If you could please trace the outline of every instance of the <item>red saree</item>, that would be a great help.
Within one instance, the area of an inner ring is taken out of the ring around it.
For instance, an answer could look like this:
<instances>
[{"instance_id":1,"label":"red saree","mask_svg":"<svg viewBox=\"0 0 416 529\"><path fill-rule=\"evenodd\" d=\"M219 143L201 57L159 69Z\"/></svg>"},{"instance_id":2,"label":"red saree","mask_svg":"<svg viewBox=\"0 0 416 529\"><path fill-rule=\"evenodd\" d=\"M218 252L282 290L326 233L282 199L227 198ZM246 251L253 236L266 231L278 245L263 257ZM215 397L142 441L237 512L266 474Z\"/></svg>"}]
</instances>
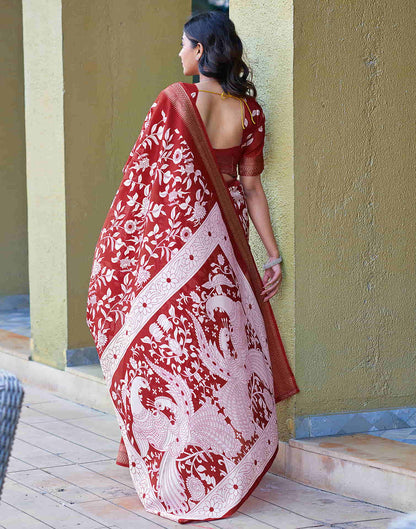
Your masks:
<instances>
[{"instance_id":1,"label":"red saree","mask_svg":"<svg viewBox=\"0 0 416 529\"><path fill-rule=\"evenodd\" d=\"M275 404L299 391L285 352L271 307L261 296L262 282L248 243L248 217L243 188L238 180L227 184L218 169L204 124L192 100L192 84L177 82L162 90L149 110L138 138L123 169L123 178L111 205L95 249L87 303L87 323L95 342L106 383L113 401L132 478L140 500L147 511L181 523L224 518L235 512L251 493L269 468L278 450L278 434Z\"/></svg>"}]
</instances>

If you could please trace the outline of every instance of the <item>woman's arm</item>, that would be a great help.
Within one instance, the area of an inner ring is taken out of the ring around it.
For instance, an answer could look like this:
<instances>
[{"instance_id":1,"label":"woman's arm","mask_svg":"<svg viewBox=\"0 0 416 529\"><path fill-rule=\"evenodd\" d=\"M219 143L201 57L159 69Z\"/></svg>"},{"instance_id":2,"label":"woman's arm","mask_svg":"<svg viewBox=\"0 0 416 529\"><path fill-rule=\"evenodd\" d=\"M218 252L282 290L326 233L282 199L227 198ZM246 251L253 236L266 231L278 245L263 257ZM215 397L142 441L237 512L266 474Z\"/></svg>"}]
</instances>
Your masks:
<instances>
[{"instance_id":1,"label":"woman's arm","mask_svg":"<svg viewBox=\"0 0 416 529\"><path fill-rule=\"evenodd\" d=\"M279 250L273 232L268 204L260 179L260 175L256 176L244 176L240 175L240 180L243 186L246 197L248 211L255 227L263 243L270 259L279 257ZM264 301L270 299L277 291L281 281L281 268L279 263L271 268L265 270L263 280L265 287L261 294L267 292L268 294Z\"/></svg>"},{"instance_id":2,"label":"woman's arm","mask_svg":"<svg viewBox=\"0 0 416 529\"><path fill-rule=\"evenodd\" d=\"M260 175L255 177L251 176L248 177L240 176L240 179L243 186L246 197L247 205L250 216L256 229L257 230L269 256L275 258L279 257L279 250L272 229L269 209L268 204L260 179Z\"/></svg>"}]
</instances>

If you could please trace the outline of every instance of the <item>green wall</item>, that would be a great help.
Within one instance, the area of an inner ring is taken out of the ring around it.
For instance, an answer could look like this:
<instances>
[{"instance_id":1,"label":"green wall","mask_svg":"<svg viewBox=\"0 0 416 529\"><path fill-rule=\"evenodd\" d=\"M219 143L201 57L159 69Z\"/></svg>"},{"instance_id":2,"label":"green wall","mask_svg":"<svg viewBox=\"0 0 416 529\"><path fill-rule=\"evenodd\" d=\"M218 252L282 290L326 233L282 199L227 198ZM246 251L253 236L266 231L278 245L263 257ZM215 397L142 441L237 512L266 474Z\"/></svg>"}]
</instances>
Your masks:
<instances>
[{"instance_id":1,"label":"green wall","mask_svg":"<svg viewBox=\"0 0 416 529\"><path fill-rule=\"evenodd\" d=\"M268 201L273 229L283 261L282 266L283 280L278 293L270 300L291 366L295 372L295 251L294 228L293 131L293 17L291 0L282 0L275 2L232 0L230 4L230 18L235 23L237 32L242 40L246 58L253 71L253 79L258 92L257 99L262 106L266 115L265 166L261 179ZM277 404L280 439L285 440L294 435L294 420L296 396ZM262 265L267 259L267 254L251 220L250 222L250 244L259 270L262 276Z\"/></svg>"},{"instance_id":2,"label":"green wall","mask_svg":"<svg viewBox=\"0 0 416 529\"><path fill-rule=\"evenodd\" d=\"M414 198L416 194L415 163L415 100L416 72L413 49L416 4L410 0L399 2L365 0L361 2L284 0L277 2L232 0L229 13L243 41L266 116L265 170L261 179L269 202L274 230L284 260L282 288L271 302L300 390L296 396L278 405L280 430L283 440L293 433L293 419L296 415L319 414L408 406L416 404L414 384L416 336L414 321L416 305L415 243L416 221ZM251 243L259 268L265 256L260 238L252 231Z\"/></svg>"},{"instance_id":3,"label":"green wall","mask_svg":"<svg viewBox=\"0 0 416 529\"><path fill-rule=\"evenodd\" d=\"M72 348L93 345L90 333L85 323L86 297L94 249L109 207L122 178L122 168L138 135L147 112L157 95L164 87L178 80L185 80L178 55L184 22L191 11L191 0L182 0L171 3L151 0L136 2L125 0L104 3L100 0L84 2L66 0L63 4L64 60L65 94L64 98L65 124L66 220L68 237L68 338Z\"/></svg>"},{"instance_id":4,"label":"green wall","mask_svg":"<svg viewBox=\"0 0 416 529\"><path fill-rule=\"evenodd\" d=\"M376 0L349 2L295 1L294 20L295 227L296 251L296 372L301 389L296 402L297 414L305 414L411 406L415 406L416 286L415 264L416 220L414 198L416 193L415 164L415 100L416 72L414 58L414 22L416 18L416 4L410 0L395 2Z\"/></svg>"},{"instance_id":5,"label":"green wall","mask_svg":"<svg viewBox=\"0 0 416 529\"><path fill-rule=\"evenodd\" d=\"M2 79L0 86L1 103L0 108L0 224L0 295L28 294L28 279L27 205L26 196L26 166L24 100L23 50L22 33L22 6L19 0L0 0L0 48Z\"/></svg>"}]
</instances>

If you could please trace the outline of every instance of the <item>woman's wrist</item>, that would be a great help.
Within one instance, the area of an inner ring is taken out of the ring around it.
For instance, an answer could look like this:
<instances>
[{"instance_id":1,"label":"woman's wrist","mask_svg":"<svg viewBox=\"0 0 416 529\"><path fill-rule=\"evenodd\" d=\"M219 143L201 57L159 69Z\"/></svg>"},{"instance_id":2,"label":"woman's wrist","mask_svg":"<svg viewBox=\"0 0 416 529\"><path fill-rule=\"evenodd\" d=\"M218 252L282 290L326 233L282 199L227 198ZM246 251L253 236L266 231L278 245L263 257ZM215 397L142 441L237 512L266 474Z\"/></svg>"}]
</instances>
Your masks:
<instances>
[{"instance_id":1,"label":"woman's wrist","mask_svg":"<svg viewBox=\"0 0 416 529\"><path fill-rule=\"evenodd\" d=\"M278 251L274 251L270 253L268 253L269 260L272 259L279 258L280 256L280 252L277 250Z\"/></svg>"},{"instance_id":2,"label":"woman's wrist","mask_svg":"<svg viewBox=\"0 0 416 529\"><path fill-rule=\"evenodd\" d=\"M282 261L282 257L277 257L279 258L274 257L276 258L269 258L269 260L265 263L263 265L263 269L266 270L281 263Z\"/></svg>"}]
</instances>

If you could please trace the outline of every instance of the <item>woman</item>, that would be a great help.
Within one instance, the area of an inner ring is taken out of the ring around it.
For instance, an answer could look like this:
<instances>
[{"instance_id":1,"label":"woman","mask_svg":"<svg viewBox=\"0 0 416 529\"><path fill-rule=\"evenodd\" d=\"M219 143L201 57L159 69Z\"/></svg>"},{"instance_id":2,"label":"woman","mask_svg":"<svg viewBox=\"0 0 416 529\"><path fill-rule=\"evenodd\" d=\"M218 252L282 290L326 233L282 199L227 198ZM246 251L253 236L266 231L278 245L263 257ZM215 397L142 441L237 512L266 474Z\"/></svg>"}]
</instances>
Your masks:
<instances>
[{"instance_id":1,"label":"woman","mask_svg":"<svg viewBox=\"0 0 416 529\"><path fill-rule=\"evenodd\" d=\"M249 71L242 59L242 46L233 23L220 12L208 12L192 17L185 25L180 55L185 75L200 74L199 84L176 82L162 90L148 112L138 138L123 169L123 178L113 201L96 246L88 295L87 322L97 347L103 372L115 409L122 436L117 463L128 466L137 492L145 510L181 523L224 518L236 511L258 484L279 450L275 403L299 392L268 300L277 292L281 279L278 249L273 237L268 208L260 182L265 116L255 97L255 87L247 78ZM248 242L248 211L270 255L262 284ZM234 177L237 161L241 180Z\"/></svg>"}]
</instances>

